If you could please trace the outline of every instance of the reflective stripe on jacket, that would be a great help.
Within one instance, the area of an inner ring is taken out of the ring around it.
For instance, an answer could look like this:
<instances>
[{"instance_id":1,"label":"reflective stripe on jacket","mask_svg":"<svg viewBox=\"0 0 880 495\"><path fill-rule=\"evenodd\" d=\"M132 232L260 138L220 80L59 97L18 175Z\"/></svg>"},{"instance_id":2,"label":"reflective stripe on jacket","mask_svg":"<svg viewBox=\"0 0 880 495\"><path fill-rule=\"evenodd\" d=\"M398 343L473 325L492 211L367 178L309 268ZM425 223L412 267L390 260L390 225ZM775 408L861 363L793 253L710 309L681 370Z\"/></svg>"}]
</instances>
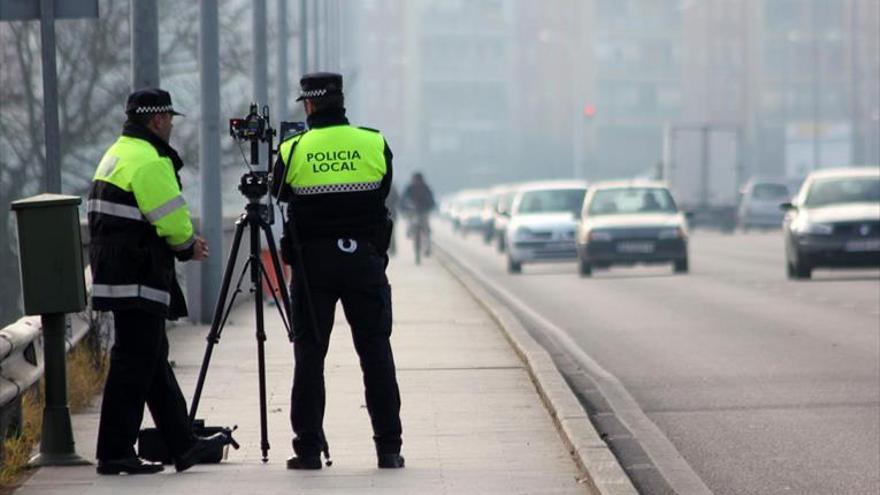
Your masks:
<instances>
[{"instance_id":1,"label":"reflective stripe on jacket","mask_svg":"<svg viewBox=\"0 0 880 495\"><path fill-rule=\"evenodd\" d=\"M149 140L123 135L107 150L96 171L87 205L91 237L90 260L93 277L92 301L96 310L141 309L175 318L186 315L186 304L175 276L174 253L189 257L195 240L189 209L181 193L175 165L169 156L163 156Z\"/></svg>"}]
</instances>

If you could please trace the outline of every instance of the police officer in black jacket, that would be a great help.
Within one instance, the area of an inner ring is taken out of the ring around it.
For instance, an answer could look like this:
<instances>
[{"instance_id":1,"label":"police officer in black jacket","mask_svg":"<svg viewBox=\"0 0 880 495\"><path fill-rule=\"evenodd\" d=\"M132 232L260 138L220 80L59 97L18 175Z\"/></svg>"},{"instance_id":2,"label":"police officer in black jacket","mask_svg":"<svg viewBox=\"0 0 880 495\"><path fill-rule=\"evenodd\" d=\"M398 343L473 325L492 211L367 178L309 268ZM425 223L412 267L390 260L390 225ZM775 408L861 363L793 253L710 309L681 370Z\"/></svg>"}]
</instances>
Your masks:
<instances>
[{"instance_id":1,"label":"police officer in black jacket","mask_svg":"<svg viewBox=\"0 0 880 495\"><path fill-rule=\"evenodd\" d=\"M157 88L148 88L131 93L126 104L127 119L120 137L105 153L96 171L88 202L88 220L91 237L90 264L93 277L92 304L95 310L113 312L115 341L110 355L110 367L104 390L97 443L98 473L106 475L155 473L163 470L162 464L145 462L136 456L134 448L146 404L162 437L174 459L176 471L184 471L227 442L226 434L220 433L204 439L194 436L188 417L185 401L168 360L169 347L164 320L187 316L186 304L175 276L175 261L202 260L208 256L208 246L194 232L189 210L181 192L179 172L184 163L169 143L173 117L180 114L173 109L169 93Z\"/></svg>"},{"instance_id":2,"label":"police officer in black jacket","mask_svg":"<svg viewBox=\"0 0 880 495\"><path fill-rule=\"evenodd\" d=\"M288 207L282 250L285 259L303 267L308 283L307 287L295 269L292 285L295 366L291 403L294 456L287 461L288 469L321 469L320 452L329 455L322 425L325 406L324 365L337 302L341 301L345 315L349 323L363 373L367 404L380 468L400 468L404 466L401 448L400 398L390 340L392 326L391 293L385 271L388 261L387 252L392 226L385 204L392 178L392 154L380 131L350 126L345 114L341 75L333 73L313 73L302 76L300 101L304 102L309 130L300 133L281 143L273 174L274 192ZM309 314L305 289L310 290L313 314Z\"/></svg>"}]
</instances>

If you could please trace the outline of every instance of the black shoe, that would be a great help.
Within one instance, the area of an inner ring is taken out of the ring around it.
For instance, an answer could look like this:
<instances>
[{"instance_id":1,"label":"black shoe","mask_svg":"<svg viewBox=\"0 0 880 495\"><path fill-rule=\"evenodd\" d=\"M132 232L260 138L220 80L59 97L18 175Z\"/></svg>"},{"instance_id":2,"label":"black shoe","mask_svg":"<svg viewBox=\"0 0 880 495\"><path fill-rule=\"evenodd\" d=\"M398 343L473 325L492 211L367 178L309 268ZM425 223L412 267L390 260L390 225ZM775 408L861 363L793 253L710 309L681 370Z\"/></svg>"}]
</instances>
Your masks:
<instances>
[{"instance_id":1,"label":"black shoe","mask_svg":"<svg viewBox=\"0 0 880 495\"><path fill-rule=\"evenodd\" d=\"M389 454L378 454L378 468L389 469L403 468L405 464L405 458L399 454L395 453Z\"/></svg>"},{"instance_id":2,"label":"black shoe","mask_svg":"<svg viewBox=\"0 0 880 495\"><path fill-rule=\"evenodd\" d=\"M225 433L219 432L207 437L198 437L192 446L185 452L174 460L175 468L177 472L182 472L205 459L229 443L229 438Z\"/></svg>"},{"instance_id":3,"label":"black shoe","mask_svg":"<svg viewBox=\"0 0 880 495\"><path fill-rule=\"evenodd\" d=\"M131 457L129 458L110 460L99 460L96 469L97 473L103 475L117 475L122 473L133 474L152 474L160 472L164 470L164 466L160 463L154 463L145 461L137 457Z\"/></svg>"},{"instance_id":4,"label":"black shoe","mask_svg":"<svg viewBox=\"0 0 880 495\"><path fill-rule=\"evenodd\" d=\"M298 470L318 470L322 468L322 464L319 456L301 456L303 457L292 456L286 460L287 469Z\"/></svg>"}]
</instances>

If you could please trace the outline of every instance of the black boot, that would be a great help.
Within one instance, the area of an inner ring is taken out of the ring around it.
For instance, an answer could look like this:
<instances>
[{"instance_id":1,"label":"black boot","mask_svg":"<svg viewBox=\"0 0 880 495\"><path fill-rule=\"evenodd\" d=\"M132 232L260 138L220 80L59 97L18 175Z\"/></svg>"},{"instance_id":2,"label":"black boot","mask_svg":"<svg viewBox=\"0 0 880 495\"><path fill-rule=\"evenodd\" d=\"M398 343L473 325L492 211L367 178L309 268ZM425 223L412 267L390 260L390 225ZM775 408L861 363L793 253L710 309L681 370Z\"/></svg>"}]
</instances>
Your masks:
<instances>
[{"instance_id":1,"label":"black boot","mask_svg":"<svg viewBox=\"0 0 880 495\"><path fill-rule=\"evenodd\" d=\"M207 437L198 437L190 448L185 452L174 460L175 468L177 472L182 472L212 455L216 451L229 443L228 437L225 433L219 432Z\"/></svg>"},{"instance_id":2,"label":"black boot","mask_svg":"<svg viewBox=\"0 0 880 495\"><path fill-rule=\"evenodd\" d=\"M392 453L388 454L378 454L378 467L384 469L390 469L403 468L405 464L405 460L404 457L397 453Z\"/></svg>"},{"instance_id":3,"label":"black boot","mask_svg":"<svg viewBox=\"0 0 880 495\"><path fill-rule=\"evenodd\" d=\"M96 469L97 473L103 475L117 475L122 473L133 474L152 474L160 472L164 470L164 466L160 463L154 463L145 461L137 457L131 457L129 458L110 460L99 460Z\"/></svg>"},{"instance_id":4,"label":"black boot","mask_svg":"<svg viewBox=\"0 0 880 495\"><path fill-rule=\"evenodd\" d=\"M318 470L322 468L322 464L319 456L303 456L301 457L293 456L287 459L287 469L298 470Z\"/></svg>"}]
</instances>

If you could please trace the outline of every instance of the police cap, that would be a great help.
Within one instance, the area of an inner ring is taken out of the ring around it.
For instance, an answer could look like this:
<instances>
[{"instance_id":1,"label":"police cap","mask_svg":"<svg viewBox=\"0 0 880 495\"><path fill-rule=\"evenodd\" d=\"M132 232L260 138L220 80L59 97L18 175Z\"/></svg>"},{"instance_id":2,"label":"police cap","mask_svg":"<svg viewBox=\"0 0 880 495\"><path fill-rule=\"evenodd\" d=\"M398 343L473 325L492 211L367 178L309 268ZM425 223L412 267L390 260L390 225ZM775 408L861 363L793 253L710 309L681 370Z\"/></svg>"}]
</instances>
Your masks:
<instances>
[{"instance_id":1,"label":"police cap","mask_svg":"<svg viewBox=\"0 0 880 495\"><path fill-rule=\"evenodd\" d=\"M174 110L171 100L171 96L168 92L158 88L144 88L135 91L128 96L125 113L129 115L168 113L175 115L184 115Z\"/></svg>"},{"instance_id":2,"label":"police cap","mask_svg":"<svg viewBox=\"0 0 880 495\"><path fill-rule=\"evenodd\" d=\"M316 72L303 75L300 81L301 89L301 93L296 101L300 101L306 99L335 95L342 95L343 83L342 75L337 73L323 72Z\"/></svg>"}]
</instances>

